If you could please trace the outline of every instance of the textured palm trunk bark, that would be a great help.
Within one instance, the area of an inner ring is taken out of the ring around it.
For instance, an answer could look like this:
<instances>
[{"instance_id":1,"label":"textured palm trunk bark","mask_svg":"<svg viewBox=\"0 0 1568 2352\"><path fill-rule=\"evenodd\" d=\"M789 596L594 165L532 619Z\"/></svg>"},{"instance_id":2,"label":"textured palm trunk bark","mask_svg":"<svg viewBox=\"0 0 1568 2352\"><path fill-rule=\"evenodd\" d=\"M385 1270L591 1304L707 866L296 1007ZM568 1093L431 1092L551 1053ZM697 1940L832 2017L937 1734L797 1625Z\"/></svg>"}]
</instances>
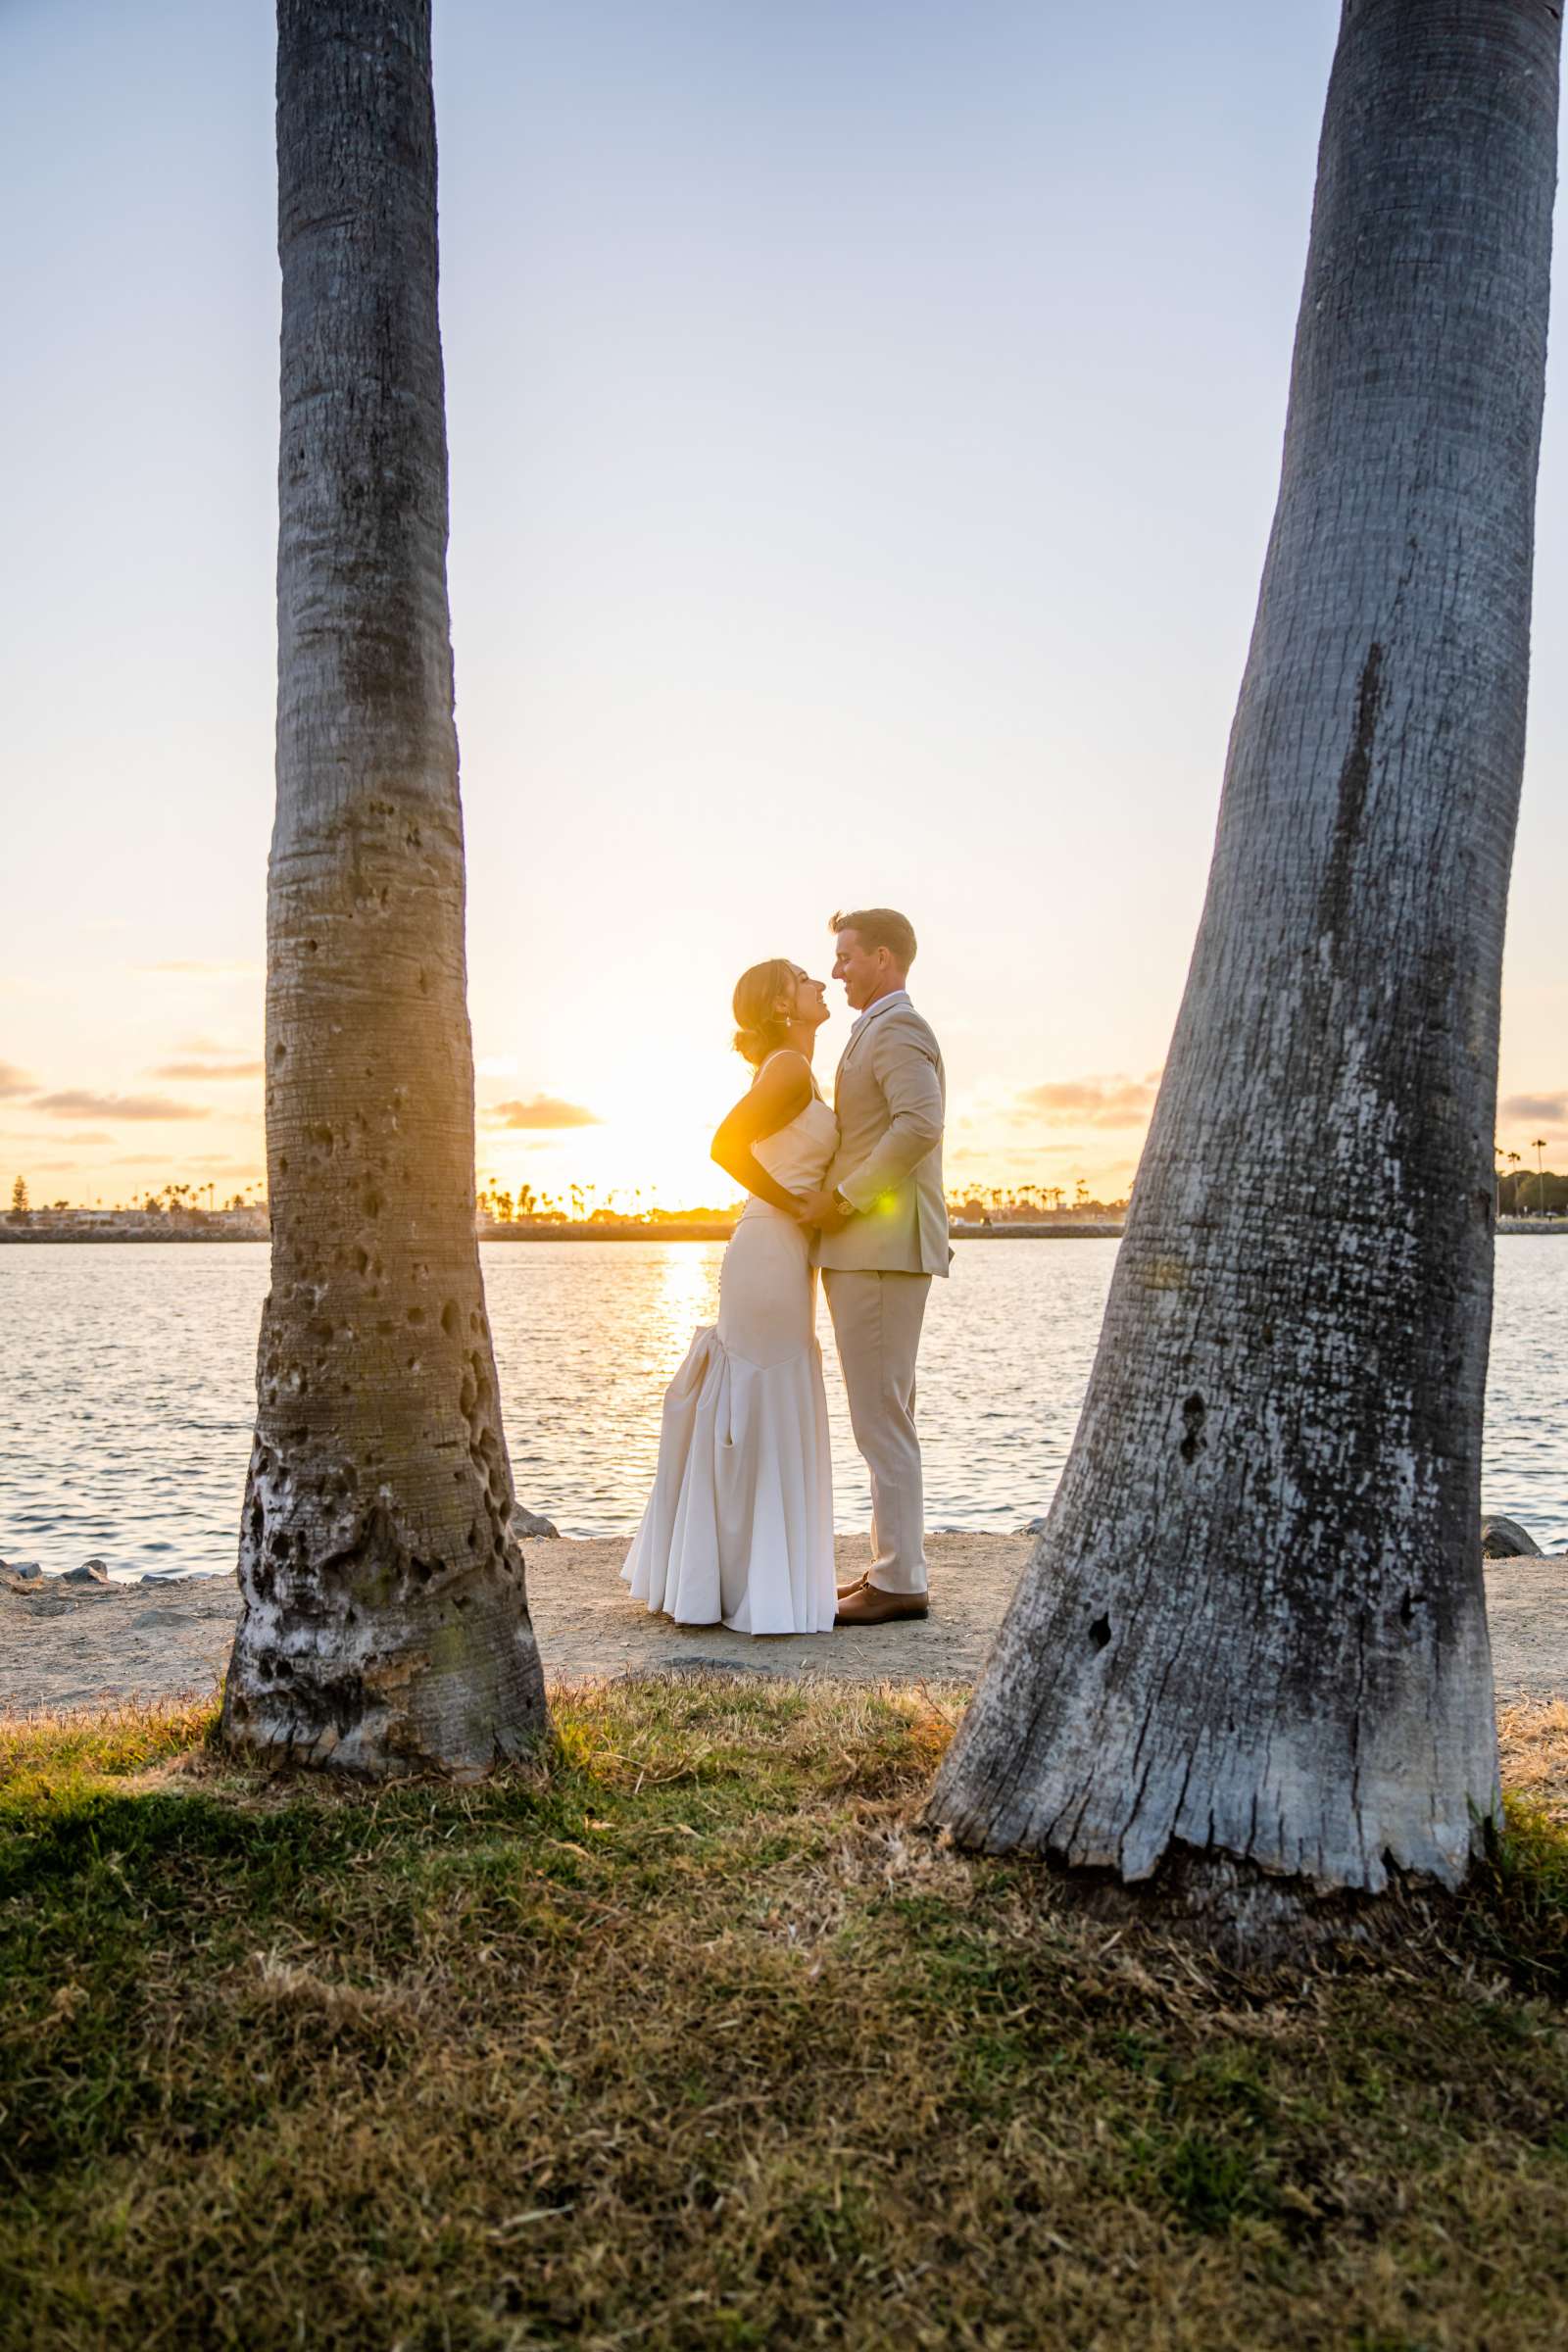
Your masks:
<instances>
[{"instance_id":1,"label":"textured palm trunk bark","mask_svg":"<svg viewBox=\"0 0 1568 2352\"><path fill-rule=\"evenodd\" d=\"M1330 84L1276 514L1230 750L1207 899L1076 1439L1054 1507L928 1810L964 1844L1038 1853L1131 1884L1161 1874L1155 1897L1258 1919L1313 1909L1310 1889L1381 1890L1396 1870L1451 1886L1462 1879L1497 1806L1495 1727L1478 1535L1480 1455L1493 1261L1492 1142L1505 898L1524 749L1536 475L1544 381L1560 21L1541 0L1348 0Z\"/></svg>"},{"instance_id":2,"label":"textured palm trunk bark","mask_svg":"<svg viewBox=\"0 0 1568 2352\"><path fill-rule=\"evenodd\" d=\"M481 1771L534 1743L546 1724L541 1668L528 1617L474 1228L472 1054L466 1001L465 875L445 564L449 510L439 318L429 0L279 0L277 96L282 318L276 816L270 870L266 1097L273 1268L259 1346L257 1426L243 1511L238 1566L244 1604L227 1680L223 1731L237 1745L372 1772Z\"/></svg>"}]
</instances>

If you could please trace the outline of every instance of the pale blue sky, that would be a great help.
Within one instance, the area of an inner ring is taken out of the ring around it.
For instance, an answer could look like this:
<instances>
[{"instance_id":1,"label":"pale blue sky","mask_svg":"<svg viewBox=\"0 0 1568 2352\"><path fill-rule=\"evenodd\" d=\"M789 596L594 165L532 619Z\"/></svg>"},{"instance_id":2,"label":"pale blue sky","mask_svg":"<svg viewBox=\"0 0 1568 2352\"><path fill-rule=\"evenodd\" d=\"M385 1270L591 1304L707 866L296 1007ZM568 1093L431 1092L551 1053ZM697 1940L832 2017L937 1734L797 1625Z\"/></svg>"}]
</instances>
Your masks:
<instances>
[{"instance_id":1,"label":"pale blue sky","mask_svg":"<svg viewBox=\"0 0 1568 2352\"><path fill-rule=\"evenodd\" d=\"M914 988L948 1048L955 1171L1122 1189L1140 1142L1139 1089L1163 1056L1191 944L1269 515L1336 0L1071 6L1053 0L436 0L445 329L453 484L452 592L470 869L470 966L481 1107L552 1095L587 1106L604 1124L553 1134L486 1130L481 1172L704 1190L706 1138L740 1075L727 1052L727 992L744 963L779 952L825 970L829 909L858 898L904 905L923 936ZM0 584L8 890L0 941L0 1059L41 1089L0 1099L0 1165L43 1194L113 1198L169 1173L236 1184L261 1165L256 1081L158 1073L256 1058L271 765L276 333L270 9L234 0L0 0L0 187L10 561ZM1555 393L1542 489L1535 703L1506 986L1504 1095L1568 1090L1560 925L1568 538ZM1568 1111L1544 1125L1568 1155Z\"/></svg>"}]
</instances>

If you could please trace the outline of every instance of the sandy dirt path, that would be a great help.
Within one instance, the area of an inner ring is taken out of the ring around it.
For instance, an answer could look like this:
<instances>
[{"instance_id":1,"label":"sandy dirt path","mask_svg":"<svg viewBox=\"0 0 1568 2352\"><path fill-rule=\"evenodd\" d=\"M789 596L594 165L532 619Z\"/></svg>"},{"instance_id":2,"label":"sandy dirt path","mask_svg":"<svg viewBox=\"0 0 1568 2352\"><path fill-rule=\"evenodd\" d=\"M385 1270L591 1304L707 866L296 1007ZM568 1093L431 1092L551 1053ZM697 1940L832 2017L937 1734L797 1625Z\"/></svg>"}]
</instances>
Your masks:
<instances>
[{"instance_id":1,"label":"sandy dirt path","mask_svg":"<svg viewBox=\"0 0 1568 2352\"><path fill-rule=\"evenodd\" d=\"M1029 1552L1025 1537L931 1535L933 1610L926 1621L821 1636L753 1639L716 1628L676 1627L632 1603L617 1576L627 1540L528 1542L524 1545L531 1606L548 1673L563 1680L709 1667L786 1676L820 1675L836 1679L973 1682ZM237 1591L225 1580L195 1580L164 1586L70 1586L52 1579L33 1596L0 1592L0 1713L81 1706L110 1699L209 1691L224 1669L237 1609ZM1568 1559L1567 1555L1488 1564L1487 1581L1498 1699L1568 1697ZM841 1579L865 1565L864 1537L838 1539Z\"/></svg>"}]
</instances>

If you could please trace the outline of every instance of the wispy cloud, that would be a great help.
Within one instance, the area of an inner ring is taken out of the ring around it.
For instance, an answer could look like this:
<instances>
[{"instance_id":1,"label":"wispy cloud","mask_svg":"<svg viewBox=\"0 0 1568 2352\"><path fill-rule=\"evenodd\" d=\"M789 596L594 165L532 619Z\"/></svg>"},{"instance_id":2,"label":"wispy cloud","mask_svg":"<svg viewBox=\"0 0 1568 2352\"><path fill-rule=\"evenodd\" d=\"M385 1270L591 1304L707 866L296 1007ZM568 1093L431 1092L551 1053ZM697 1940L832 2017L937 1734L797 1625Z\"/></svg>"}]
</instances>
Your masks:
<instances>
[{"instance_id":1,"label":"wispy cloud","mask_svg":"<svg viewBox=\"0 0 1568 2352\"><path fill-rule=\"evenodd\" d=\"M68 1135L61 1140L67 1145L76 1147L108 1144L115 1139L106 1131L93 1131L89 1130Z\"/></svg>"},{"instance_id":2,"label":"wispy cloud","mask_svg":"<svg viewBox=\"0 0 1568 2352\"><path fill-rule=\"evenodd\" d=\"M259 1162L239 1160L220 1154L195 1155L179 1154L176 1172L169 1152L159 1153L134 1153L118 1155L110 1164L117 1167L158 1170L167 1177L177 1173L178 1180L195 1171L205 1170L235 1181L266 1176L265 1167Z\"/></svg>"},{"instance_id":3,"label":"wispy cloud","mask_svg":"<svg viewBox=\"0 0 1568 2352\"><path fill-rule=\"evenodd\" d=\"M9 1099L35 1093L37 1089L37 1081L17 1066L0 1060L0 1098Z\"/></svg>"},{"instance_id":4,"label":"wispy cloud","mask_svg":"<svg viewBox=\"0 0 1568 2352\"><path fill-rule=\"evenodd\" d=\"M977 1168L1015 1170L1022 1174L1037 1168L1047 1157L1067 1162L1070 1168L1087 1173L1091 1163L1097 1172L1094 1182L1134 1172L1138 1163L1135 1157L1118 1156L1106 1159L1100 1156L1101 1148L1078 1145L1005 1146L964 1155L956 1164L969 1172L957 1179L960 1183L972 1181Z\"/></svg>"},{"instance_id":5,"label":"wispy cloud","mask_svg":"<svg viewBox=\"0 0 1568 2352\"><path fill-rule=\"evenodd\" d=\"M158 1078L171 1081L192 1081L252 1079L263 1075L265 1066L262 1060L241 1061L191 1060L175 1061L156 1066L149 1074Z\"/></svg>"},{"instance_id":6,"label":"wispy cloud","mask_svg":"<svg viewBox=\"0 0 1568 2352\"><path fill-rule=\"evenodd\" d=\"M487 1124L502 1130L545 1130L585 1127L604 1123L599 1115L584 1107L554 1097L539 1095L525 1101L514 1100L491 1105L482 1114Z\"/></svg>"},{"instance_id":7,"label":"wispy cloud","mask_svg":"<svg viewBox=\"0 0 1568 2352\"><path fill-rule=\"evenodd\" d=\"M1504 1099L1499 1105L1499 1117L1504 1120L1519 1122L1562 1122L1568 1118L1568 1090L1549 1094L1517 1094Z\"/></svg>"},{"instance_id":8,"label":"wispy cloud","mask_svg":"<svg viewBox=\"0 0 1568 2352\"><path fill-rule=\"evenodd\" d=\"M74 1088L38 1097L33 1106L59 1117L91 1117L122 1121L164 1122L205 1118L211 1114L207 1106L188 1103L162 1096L102 1094Z\"/></svg>"},{"instance_id":9,"label":"wispy cloud","mask_svg":"<svg viewBox=\"0 0 1568 2352\"><path fill-rule=\"evenodd\" d=\"M993 1139L977 1144L966 1144L944 1157L961 1165L988 1165L995 1161L1038 1164L1048 1160L1068 1161L1084 1158L1084 1148L1080 1142L1035 1142L1020 1146L999 1146Z\"/></svg>"},{"instance_id":10,"label":"wispy cloud","mask_svg":"<svg viewBox=\"0 0 1568 2352\"><path fill-rule=\"evenodd\" d=\"M1014 1117L1020 1120L1031 1119L1049 1125L1079 1128L1113 1128L1139 1125L1148 1118L1156 1097L1158 1072L1141 1079L1093 1077L1070 1081L1049 1082L1021 1092Z\"/></svg>"},{"instance_id":11,"label":"wispy cloud","mask_svg":"<svg viewBox=\"0 0 1568 2352\"><path fill-rule=\"evenodd\" d=\"M259 977L264 975L264 965L248 960L169 959L133 967L144 973L164 975L214 977Z\"/></svg>"}]
</instances>

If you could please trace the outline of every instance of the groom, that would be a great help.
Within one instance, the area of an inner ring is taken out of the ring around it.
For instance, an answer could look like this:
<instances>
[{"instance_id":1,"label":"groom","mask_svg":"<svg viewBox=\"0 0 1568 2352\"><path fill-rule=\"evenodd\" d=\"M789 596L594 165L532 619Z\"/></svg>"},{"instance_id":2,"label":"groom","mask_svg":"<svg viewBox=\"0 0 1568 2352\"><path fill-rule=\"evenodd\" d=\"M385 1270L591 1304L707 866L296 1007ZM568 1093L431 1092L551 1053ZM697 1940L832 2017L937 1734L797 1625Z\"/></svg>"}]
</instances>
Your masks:
<instances>
[{"instance_id":1,"label":"groom","mask_svg":"<svg viewBox=\"0 0 1568 2352\"><path fill-rule=\"evenodd\" d=\"M948 1275L951 1253L941 1167L946 1077L936 1037L910 1003L906 982L917 946L909 920L891 908L879 907L837 913L831 919L837 950L833 970L858 1015L834 1081L840 1144L821 1192L805 1203L804 1219L819 1229L816 1262L821 1266L849 1399L854 1438L871 1475L873 1560L866 1575L838 1592L838 1625L871 1626L928 1615L921 1459L914 1419L916 1354L931 1277Z\"/></svg>"}]
</instances>

